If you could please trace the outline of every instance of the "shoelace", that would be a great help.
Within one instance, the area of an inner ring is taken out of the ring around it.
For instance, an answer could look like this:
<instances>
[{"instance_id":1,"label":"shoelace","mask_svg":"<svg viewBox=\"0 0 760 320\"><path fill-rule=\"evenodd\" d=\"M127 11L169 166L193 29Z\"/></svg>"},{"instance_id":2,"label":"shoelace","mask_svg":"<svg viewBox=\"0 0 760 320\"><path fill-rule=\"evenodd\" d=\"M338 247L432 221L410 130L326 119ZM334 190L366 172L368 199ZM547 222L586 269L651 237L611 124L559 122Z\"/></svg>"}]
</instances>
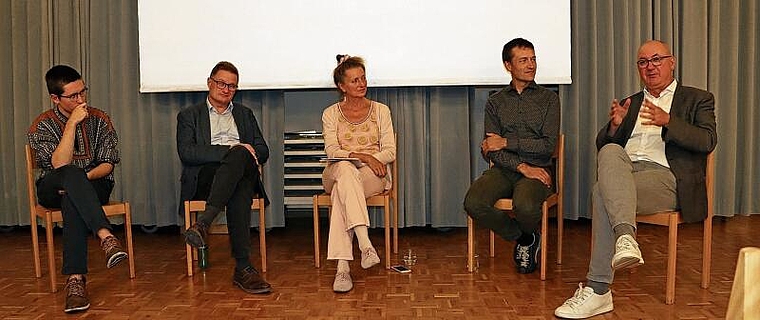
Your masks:
<instances>
[{"instance_id":1,"label":"shoelace","mask_svg":"<svg viewBox=\"0 0 760 320\"><path fill-rule=\"evenodd\" d=\"M340 272L336 274L336 281L342 282L343 281L351 281L350 276L348 272Z\"/></svg>"},{"instance_id":2,"label":"shoelace","mask_svg":"<svg viewBox=\"0 0 760 320\"><path fill-rule=\"evenodd\" d=\"M243 270L244 276L245 277L247 278L256 274L258 274L258 272L255 268L248 266L250 267L247 267Z\"/></svg>"},{"instance_id":3,"label":"shoelace","mask_svg":"<svg viewBox=\"0 0 760 320\"><path fill-rule=\"evenodd\" d=\"M575 291L574 296L569 299L565 301L564 305L565 305L573 309L583 304L588 297L590 296L590 292L583 290L583 288L582 284L579 284L579 288Z\"/></svg>"},{"instance_id":4,"label":"shoelace","mask_svg":"<svg viewBox=\"0 0 760 320\"><path fill-rule=\"evenodd\" d=\"M530 261L529 260L530 256L529 255L529 247L520 245L518 247L518 258L520 261L520 265L523 267L528 267Z\"/></svg>"},{"instance_id":5,"label":"shoelace","mask_svg":"<svg viewBox=\"0 0 760 320\"><path fill-rule=\"evenodd\" d=\"M109 236L104 239L103 240L101 244L102 249L106 252L110 252L113 248L115 248L119 246L118 240L113 236Z\"/></svg>"},{"instance_id":6,"label":"shoelace","mask_svg":"<svg viewBox=\"0 0 760 320\"><path fill-rule=\"evenodd\" d=\"M633 243L627 239L625 238L617 245L617 249L622 250L633 250L634 248Z\"/></svg>"},{"instance_id":7,"label":"shoelace","mask_svg":"<svg viewBox=\"0 0 760 320\"><path fill-rule=\"evenodd\" d=\"M84 297L85 295L85 291L84 282L82 279L70 278L67 282L66 287L69 296L72 295L80 296Z\"/></svg>"}]
</instances>

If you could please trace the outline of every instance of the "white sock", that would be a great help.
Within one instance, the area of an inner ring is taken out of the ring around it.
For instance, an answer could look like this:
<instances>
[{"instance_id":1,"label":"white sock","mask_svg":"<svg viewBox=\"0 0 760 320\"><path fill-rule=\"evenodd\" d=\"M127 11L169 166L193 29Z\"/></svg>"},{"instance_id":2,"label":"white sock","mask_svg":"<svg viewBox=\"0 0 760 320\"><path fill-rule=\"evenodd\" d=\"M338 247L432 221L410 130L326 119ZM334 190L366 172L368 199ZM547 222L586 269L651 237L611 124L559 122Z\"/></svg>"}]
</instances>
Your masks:
<instances>
[{"instance_id":1,"label":"white sock","mask_svg":"<svg viewBox=\"0 0 760 320\"><path fill-rule=\"evenodd\" d=\"M355 234L359 245L359 249L363 252L368 249L372 247L372 245L368 236L368 230L367 226L362 225L358 225L353 228Z\"/></svg>"},{"instance_id":2,"label":"white sock","mask_svg":"<svg viewBox=\"0 0 760 320\"><path fill-rule=\"evenodd\" d=\"M350 272L349 260L338 260L337 267L337 273L346 272Z\"/></svg>"}]
</instances>

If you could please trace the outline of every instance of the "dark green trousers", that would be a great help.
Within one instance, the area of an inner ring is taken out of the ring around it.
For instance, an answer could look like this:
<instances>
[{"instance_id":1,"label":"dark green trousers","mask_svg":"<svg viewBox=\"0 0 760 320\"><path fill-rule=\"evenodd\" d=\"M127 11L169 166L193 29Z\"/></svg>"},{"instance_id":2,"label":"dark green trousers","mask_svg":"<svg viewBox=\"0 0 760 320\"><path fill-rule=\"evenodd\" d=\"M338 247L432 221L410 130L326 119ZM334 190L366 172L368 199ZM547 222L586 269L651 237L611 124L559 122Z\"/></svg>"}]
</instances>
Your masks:
<instances>
[{"instance_id":1,"label":"dark green trousers","mask_svg":"<svg viewBox=\"0 0 760 320\"><path fill-rule=\"evenodd\" d=\"M470 187L465 197L464 204L465 211L479 226L488 228L501 237L508 241L516 240L520 235L535 232L539 225L542 214L541 210L543 202L553 191L538 180L525 178L521 173L498 167L492 167L484 172ZM504 212L493 207L496 201L502 198L513 198L514 219Z\"/></svg>"}]
</instances>

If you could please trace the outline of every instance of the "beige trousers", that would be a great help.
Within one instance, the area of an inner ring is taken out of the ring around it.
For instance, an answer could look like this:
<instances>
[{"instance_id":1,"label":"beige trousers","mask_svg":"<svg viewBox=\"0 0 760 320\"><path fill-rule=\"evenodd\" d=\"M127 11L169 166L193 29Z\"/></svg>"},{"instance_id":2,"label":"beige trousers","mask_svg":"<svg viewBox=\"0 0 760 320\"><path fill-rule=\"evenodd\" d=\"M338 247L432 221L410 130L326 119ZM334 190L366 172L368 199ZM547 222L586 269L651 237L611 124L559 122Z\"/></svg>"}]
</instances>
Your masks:
<instances>
[{"instance_id":1,"label":"beige trousers","mask_svg":"<svg viewBox=\"0 0 760 320\"><path fill-rule=\"evenodd\" d=\"M324 189L331 194L331 210L327 260L353 260L353 253L352 242L354 234L353 230L354 226L363 225L369 227L370 223L366 203L366 198L382 192L385 185L385 179L376 176L368 166L357 168L349 161L341 161L328 165L323 172L323 183Z\"/></svg>"}]
</instances>

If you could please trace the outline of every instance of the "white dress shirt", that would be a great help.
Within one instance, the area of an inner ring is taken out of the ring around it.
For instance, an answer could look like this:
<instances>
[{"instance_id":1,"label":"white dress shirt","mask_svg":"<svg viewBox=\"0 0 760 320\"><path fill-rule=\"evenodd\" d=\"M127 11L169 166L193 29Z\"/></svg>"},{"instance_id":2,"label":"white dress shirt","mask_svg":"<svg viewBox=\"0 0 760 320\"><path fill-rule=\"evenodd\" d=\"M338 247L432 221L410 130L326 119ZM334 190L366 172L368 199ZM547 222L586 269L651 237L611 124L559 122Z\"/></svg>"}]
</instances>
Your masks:
<instances>
[{"instance_id":1,"label":"white dress shirt","mask_svg":"<svg viewBox=\"0 0 760 320\"><path fill-rule=\"evenodd\" d=\"M647 161L654 162L666 167L670 167L665 154L665 143L662 137L662 127L654 125L643 125L641 121L647 121L641 115L642 106L639 112L633 131L626 145L625 149L632 162L641 161ZM666 112L670 113L674 93L677 86L677 81L675 80L660 93L659 97L654 97L645 87L644 92L644 99L648 100Z\"/></svg>"}]
</instances>

